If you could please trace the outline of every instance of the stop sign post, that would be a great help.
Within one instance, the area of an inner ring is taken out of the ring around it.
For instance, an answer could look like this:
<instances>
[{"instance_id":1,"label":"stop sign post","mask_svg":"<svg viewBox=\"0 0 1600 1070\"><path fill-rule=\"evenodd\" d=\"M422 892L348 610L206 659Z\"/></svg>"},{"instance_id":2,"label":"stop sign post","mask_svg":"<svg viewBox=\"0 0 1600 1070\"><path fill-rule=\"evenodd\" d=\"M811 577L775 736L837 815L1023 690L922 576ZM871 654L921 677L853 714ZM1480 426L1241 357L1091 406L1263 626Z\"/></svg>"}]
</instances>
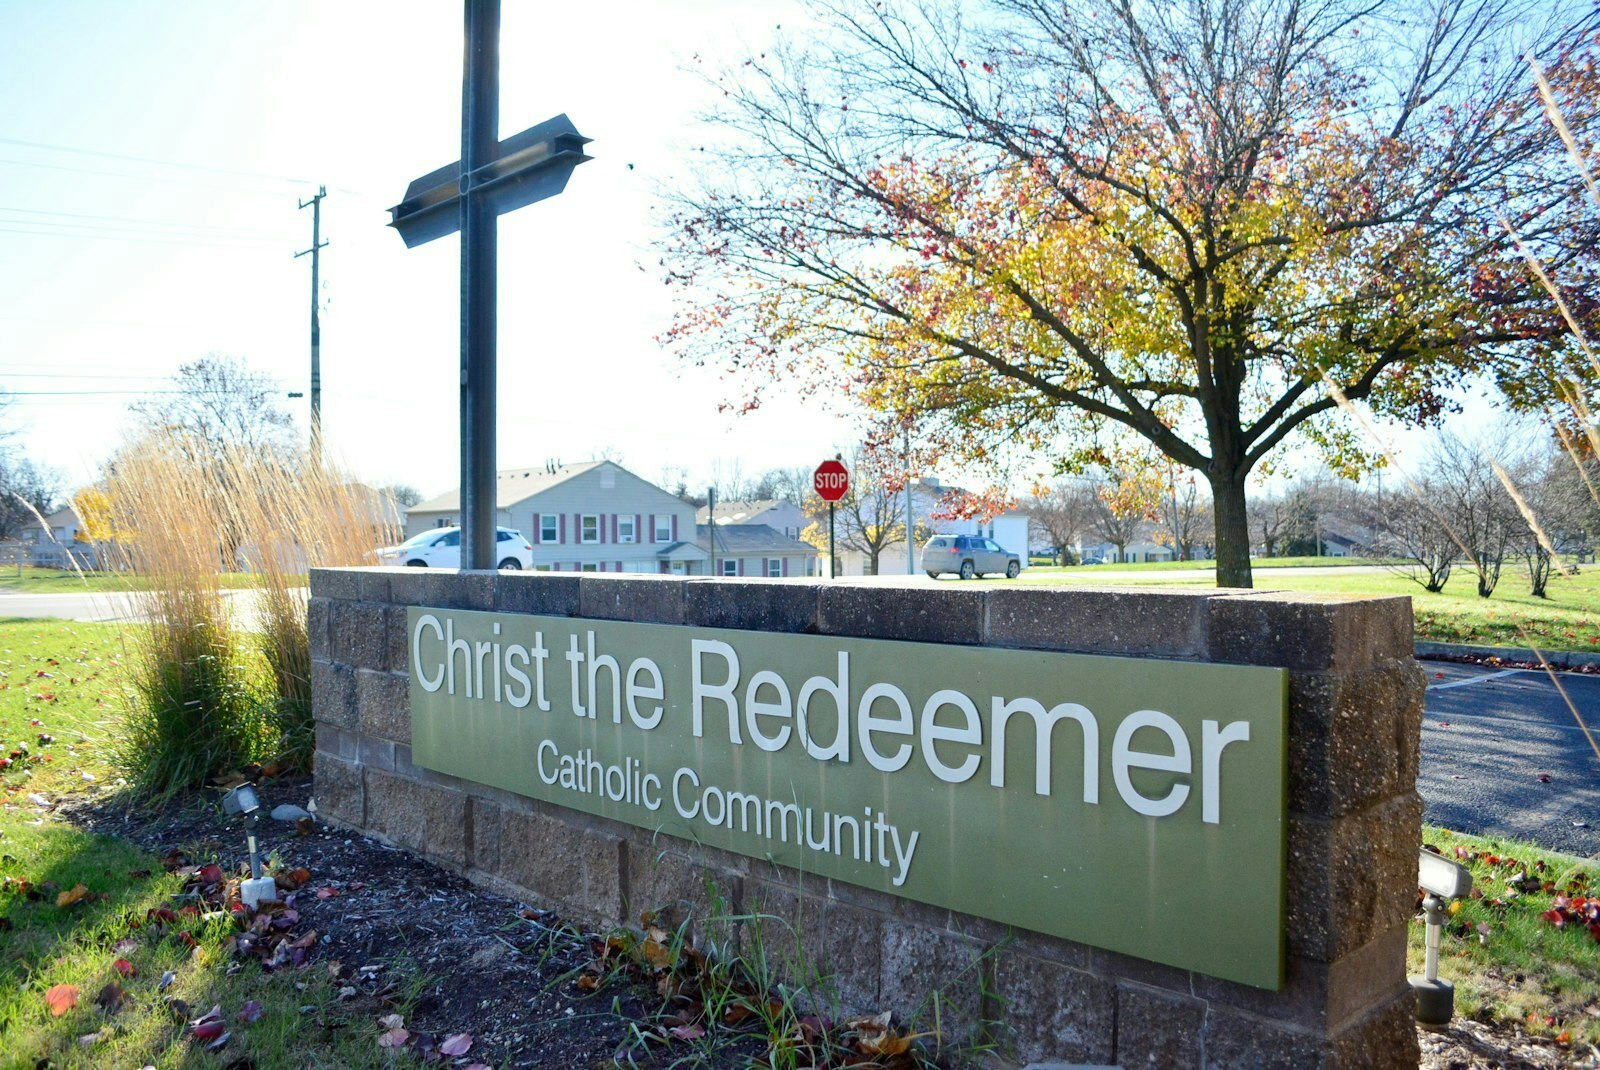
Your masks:
<instances>
[{"instance_id":1,"label":"stop sign post","mask_svg":"<svg viewBox=\"0 0 1600 1070\"><path fill-rule=\"evenodd\" d=\"M837 577L834 534L834 517L835 505L849 490L848 472L840 460L836 458L820 463L813 473L813 488L820 498L829 503L829 542L830 578Z\"/></svg>"}]
</instances>

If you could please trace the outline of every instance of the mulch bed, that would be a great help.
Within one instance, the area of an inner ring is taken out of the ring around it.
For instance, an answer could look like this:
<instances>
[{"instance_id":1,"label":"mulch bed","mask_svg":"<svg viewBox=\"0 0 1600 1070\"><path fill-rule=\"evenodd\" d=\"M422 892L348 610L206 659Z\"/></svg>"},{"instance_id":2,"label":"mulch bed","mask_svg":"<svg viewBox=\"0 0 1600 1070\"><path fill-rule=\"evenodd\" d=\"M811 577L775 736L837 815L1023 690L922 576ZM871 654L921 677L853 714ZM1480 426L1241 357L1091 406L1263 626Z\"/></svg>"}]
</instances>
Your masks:
<instances>
[{"instance_id":1,"label":"mulch bed","mask_svg":"<svg viewBox=\"0 0 1600 1070\"><path fill-rule=\"evenodd\" d=\"M574 983L579 971L594 958L594 935L565 926L560 918L474 886L460 876L378 841L319 824L305 835L294 824L264 819L258 827L262 857L276 852L285 868L304 867L312 876L294 900L301 930L314 929L322 938L311 948L310 963L341 962L355 992L344 1005L349 1020L375 1022L395 1009L386 999L413 968L427 983L404 1022L411 1034L439 1038L461 1032L472 1033L474 1059L504 1067L609 1067L629 1034L629 1022L654 1010L641 992L612 986L599 993L581 992ZM160 856L179 849L193 860L219 858L231 867L244 856L244 820L220 817L216 791L156 808L108 795L62 798L57 812L83 828L124 838ZM279 779L260 786L264 814L278 803L304 804L310 795L310 782Z\"/></svg>"},{"instance_id":2,"label":"mulch bed","mask_svg":"<svg viewBox=\"0 0 1600 1070\"><path fill-rule=\"evenodd\" d=\"M350 1018L376 1021L393 1009L387 1000L407 963L427 981L405 1022L408 1030L435 1038L466 1031L474 1036L473 1058L503 1067L609 1067L628 1048L634 1065L647 1067L685 1053L630 1049L631 1024L651 1016L660 1003L649 989L611 985L592 993L577 984L602 936L575 928L551 912L536 910L472 884L459 875L371 838L319 824L309 830L264 818L259 825L262 857L276 852L285 868L304 867L312 876L294 904L303 925L322 935L311 951L311 962L339 961L351 976ZM155 807L106 793L60 798L56 812L81 827L127 839L159 856L179 849L192 858L237 861L243 855L244 821L221 816L214 790ZM1458 1019L1441 1031L1419 1029L1423 1070L1542 1070L1600 1064L1525 1033L1514 1023L1487 1023ZM280 802L303 804L311 796L311 781L281 778L260 786L264 814ZM710 1070L749 1066L755 1048L735 1046L718 1052Z\"/></svg>"}]
</instances>

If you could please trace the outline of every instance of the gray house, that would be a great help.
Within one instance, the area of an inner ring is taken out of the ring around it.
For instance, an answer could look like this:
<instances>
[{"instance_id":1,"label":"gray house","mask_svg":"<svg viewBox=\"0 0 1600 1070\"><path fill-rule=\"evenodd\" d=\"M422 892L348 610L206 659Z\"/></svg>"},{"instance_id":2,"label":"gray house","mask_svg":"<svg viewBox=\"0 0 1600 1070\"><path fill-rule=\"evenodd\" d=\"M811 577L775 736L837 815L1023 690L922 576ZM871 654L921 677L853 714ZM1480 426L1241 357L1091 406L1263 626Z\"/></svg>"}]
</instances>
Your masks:
<instances>
[{"instance_id":1,"label":"gray house","mask_svg":"<svg viewBox=\"0 0 1600 1070\"><path fill-rule=\"evenodd\" d=\"M497 524L521 531L531 545L535 570L687 574L709 573L709 555L695 543L694 507L608 460L583 463L507 469L497 473ZM408 537L429 528L460 525L460 492L453 491L408 508L406 525Z\"/></svg>"}]
</instances>

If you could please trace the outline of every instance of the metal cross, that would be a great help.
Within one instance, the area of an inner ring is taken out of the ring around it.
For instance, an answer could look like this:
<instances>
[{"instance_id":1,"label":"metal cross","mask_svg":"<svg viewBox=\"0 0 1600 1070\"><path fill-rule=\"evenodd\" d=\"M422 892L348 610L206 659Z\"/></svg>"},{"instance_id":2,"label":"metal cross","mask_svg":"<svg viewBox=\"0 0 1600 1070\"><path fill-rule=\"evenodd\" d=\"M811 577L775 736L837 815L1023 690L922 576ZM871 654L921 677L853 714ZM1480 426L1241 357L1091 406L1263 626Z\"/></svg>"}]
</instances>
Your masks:
<instances>
[{"instance_id":1,"label":"metal cross","mask_svg":"<svg viewBox=\"0 0 1600 1070\"><path fill-rule=\"evenodd\" d=\"M462 158L411 182L401 203L391 209L391 222L409 248L457 231L461 232L461 463L462 569L493 569L496 563L496 224L497 216L562 192L575 166L591 158L582 149L587 143L564 113L498 142L500 0L465 0L465 59L463 75Z\"/></svg>"}]
</instances>

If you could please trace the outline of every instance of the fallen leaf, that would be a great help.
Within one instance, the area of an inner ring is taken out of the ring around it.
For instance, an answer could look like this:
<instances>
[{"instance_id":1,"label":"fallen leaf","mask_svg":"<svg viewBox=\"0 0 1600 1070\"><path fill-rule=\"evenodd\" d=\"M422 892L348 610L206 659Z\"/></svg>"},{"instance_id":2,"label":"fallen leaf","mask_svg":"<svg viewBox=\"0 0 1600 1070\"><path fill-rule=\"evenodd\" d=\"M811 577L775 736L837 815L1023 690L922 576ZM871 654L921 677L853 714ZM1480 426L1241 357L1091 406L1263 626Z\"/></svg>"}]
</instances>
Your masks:
<instances>
[{"instance_id":1,"label":"fallen leaf","mask_svg":"<svg viewBox=\"0 0 1600 1070\"><path fill-rule=\"evenodd\" d=\"M389 1030L379 1037L378 1046L385 1048L397 1048L405 1045L410 1036L409 1032L401 1026Z\"/></svg>"},{"instance_id":2,"label":"fallen leaf","mask_svg":"<svg viewBox=\"0 0 1600 1070\"><path fill-rule=\"evenodd\" d=\"M693 1040L701 1038L706 1034L703 1025L694 1024L672 1027L668 1033L681 1040Z\"/></svg>"},{"instance_id":3,"label":"fallen leaf","mask_svg":"<svg viewBox=\"0 0 1600 1070\"><path fill-rule=\"evenodd\" d=\"M117 958L112 965L114 970L125 976L131 977L136 975L136 969L130 961L125 958Z\"/></svg>"},{"instance_id":4,"label":"fallen leaf","mask_svg":"<svg viewBox=\"0 0 1600 1070\"><path fill-rule=\"evenodd\" d=\"M466 1033L459 1033L448 1037L440 1044L439 1051L446 1056L455 1056L464 1055L471 1047L473 1043L473 1037Z\"/></svg>"},{"instance_id":5,"label":"fallen leaf","mask_svg":"<svg viewBox=\"0 0 1600 1070\"><path fill-rule=\"evenodd\" d=\"M77 1005L79 994L79 987L68 984L60 984L52 987L45 993L45 1000L53 1017L59 1017Z\"/></svg>"},{"instance_id":6,"label":"fallen leaf","mask_svg":"<svg viewBox=\"0 0 1600 1070\"><path fill-rule=\"evenodd\" d=\"M248 1000L243 1006L237 1017L241 1022L252 1023L262 1018L263 1010L261 1002L257 1000Z\"/></svg>"},{"instance_id":7,"label":"fallen leaf","mask_svg":"<svg viewBox=\"0 0 1600 1070\"><path fill-rule=\"evenodd\" d=\"M379 1019L379 1023L385 1030L390 1030L402 1027L404 1023L404 1019L402 1015L398 1014L390 1014Z\"/></svg>"},{"instance_id":8,"label":"fallen leaf","mask_svg":"<svg viewBox=\"0 0 1600 1070\"><path fill-rule=\"evenodd\" d=\"M330 886L319 889L315 893L317 899L322 900L339 896L341 893L339 889Z\"/></svg>"},{"instance_id":9,"label":"fallen leaf","mask_svg":"<svg viewBox=\"0 0 1600 1070\"><path fill-rule=\"evenodd\" d=\"M220 1004L214 1006L209 1012L189 1023L191 1031L196 1038L210 1040L220 1037L225 1031L225 1024L221 1014Z\"/></svg>"},{"instance_id":10,"label":"fallen leaf","mask_svg":"<svg viewBox=\"0 0 1600 1070\"><path fill-rule=\"evenodd\" d=\"M227 1045L231 1038L231 1032L225 1031L205 1047L207 1052L215 1052L220 1050Z\"/></svg>"},{"instance_id":11,"label":"fallen leaf","mask_svg":"<svg viewBox=\"0 0 1600 1070\"><path fill-rule=\"evenodd\" d=\"M110 982L105 985L96 996L95 1003L111 1015L117 1013L127 999L127 993L117 982Z\"/></svg>"},{"instance_id":12,"label":"fallen leaf","mask_svg":"<svg viewBox=\"0 0 1600 1070\"><path fill-rule=\"evenodd\" d=\"M56 904L58 908L65 908L85 899L90 894L84 884L78 883L71 889L59 893Z\"/></svg>"}]
</instances>

